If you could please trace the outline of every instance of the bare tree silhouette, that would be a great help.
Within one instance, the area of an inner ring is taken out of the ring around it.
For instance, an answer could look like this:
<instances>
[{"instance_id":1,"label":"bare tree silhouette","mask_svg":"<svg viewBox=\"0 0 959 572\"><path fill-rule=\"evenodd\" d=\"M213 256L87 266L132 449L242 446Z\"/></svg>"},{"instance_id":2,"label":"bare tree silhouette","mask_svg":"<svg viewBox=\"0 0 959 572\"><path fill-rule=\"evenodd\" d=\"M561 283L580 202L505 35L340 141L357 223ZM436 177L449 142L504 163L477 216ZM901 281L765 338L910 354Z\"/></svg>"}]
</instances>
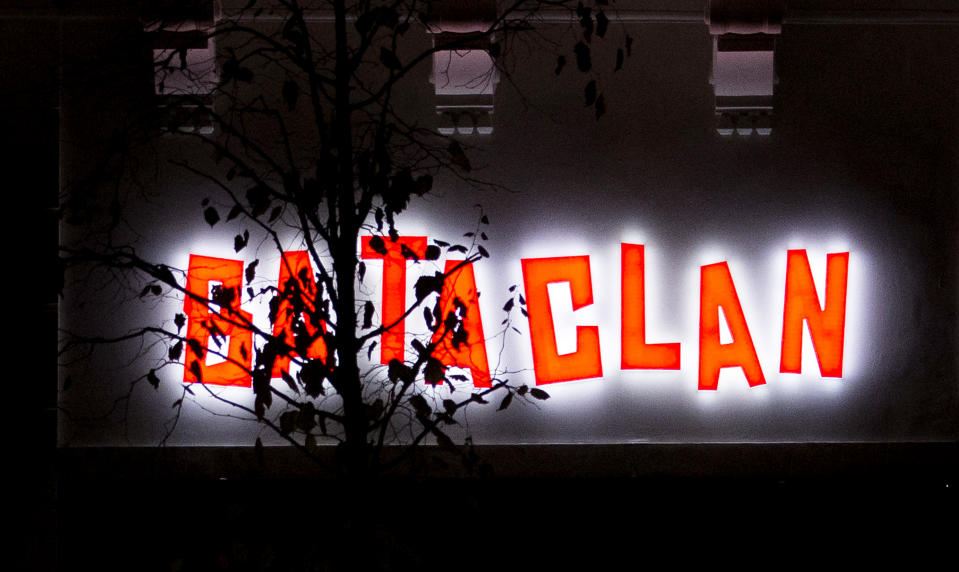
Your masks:
<instances>
[{"instance_id":1,"label":"bare tree silhouette","mask_svg":"<svg viewBox=\"0 0 959 572\"><path fill-rule=\"evenodd\" d=\"M464 136L489 133L490 91L502 73L508 78L510 48L515 41L537 46L537 27L546 14L562 14L571 26L571 46L545 46L557 52L556 74L561 73L569 56L583 77L585 103L599 119L606 108L589 55L591 42L606 35L610 20L603 11L561 1L441 2L410 0L305 2L301 0L249 1L243 7L216 9L209 3L164 3L143 22L155 64L151 104L137 111L137 128L115 143L118 150L166 132L201 144L212 161L170 160L185 172L204 181L219 194L202 198L201 209L207 225L235 225L234 252L267 244L281 262L278 282L254 289L259 259L248 262L192 255L188 269L145 257L121 237L127 196L104 188L105 168L69 189L64 201L64 223L84 230L60 248L70 287L92 268L111 277L128 296L182 298L184 306L169 322L151 323L120 335L64 333L60 357L65 363L102 344L135 340L167 346L163 357L135 381L158 386L162 368L183 367L182 395L174 404L174 420L190 396L203 391L269 428L319 463L330 463L330 456L318 454L320 444L337 444L332 471L354 477L376 476L405 463L421 443L429 442L462 457L469 469L476 469L469 431L458 423L464 409L489 403L504 410L515 400L548 399L544 390L516 384L488 364L471 265L489 256L484 244L489 221L480 208L462 243L402 235L400 219L410 202L432 191L435 175L453 176L474 186L488 185L474 174ZM411 123L396 106L404 77L425 64L433 66L439 128ZM398 269L384 289L406 289L402 278L407 262L433 267L416 279L412 304L400 294L380 303L364 285L367 259ZM252 407L226 398L211 386L250 384L255 397ZM90 196L110 195L103 225L95 228L85 214ZM508 332L513 310L525 312L523 295L511 288L501 328ZM262 299L269 306L269 327L256 320L243 306ZM418 336L406 331L405 319L421 313L429 331ZM618 70L632 43L625 34L615 62Z\"/></svg>"}]
</instances>

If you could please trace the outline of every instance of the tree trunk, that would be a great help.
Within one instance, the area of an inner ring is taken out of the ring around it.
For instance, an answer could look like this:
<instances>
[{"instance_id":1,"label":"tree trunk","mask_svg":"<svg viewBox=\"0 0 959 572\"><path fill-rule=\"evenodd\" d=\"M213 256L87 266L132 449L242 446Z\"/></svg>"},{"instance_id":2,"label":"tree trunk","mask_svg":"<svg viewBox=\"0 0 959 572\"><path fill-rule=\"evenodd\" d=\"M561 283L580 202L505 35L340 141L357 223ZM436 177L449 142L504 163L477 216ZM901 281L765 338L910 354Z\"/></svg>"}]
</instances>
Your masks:
<instances>
[{"instance_id":1,"label":"tree trunk","mask_svg":"<svg viewBox=\"0 0 959 572\"><path fill-rule=\"evenodd\" d=\"M356 311L354 280L357 265L356 250L359 223L356 219L356 204L354 192L354 175L350 99L351 67L344 0L335 0L336 73L335 134L338 160L336 241L333 246L333 265L336 276L337 296L336 313L337 327L335 335L337 348L336 375L339 382L339 392L344 402L346 469L349 477L363 477L368 471L367 423L357 360Z\"/></svg>"}]
</instances>

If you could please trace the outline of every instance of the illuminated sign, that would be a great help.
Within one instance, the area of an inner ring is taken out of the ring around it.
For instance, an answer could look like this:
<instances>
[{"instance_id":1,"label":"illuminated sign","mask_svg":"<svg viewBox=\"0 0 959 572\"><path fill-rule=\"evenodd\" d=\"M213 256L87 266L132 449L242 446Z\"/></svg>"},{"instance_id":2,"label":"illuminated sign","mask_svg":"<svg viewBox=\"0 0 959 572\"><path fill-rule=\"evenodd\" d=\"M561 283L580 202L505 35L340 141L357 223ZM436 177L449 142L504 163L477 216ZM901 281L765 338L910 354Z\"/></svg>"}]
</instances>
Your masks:
<instances>
[{"instance_id":1,"label":"illuminated sign","mask_svg":"<svg viewBox=\"0 0 959 572\"><path fill-rule=\"evenodd\" d=\"M241 308L244 274L242 261L190 255L184 310L187 320L188 349L183 381L251 387L252 343L251 314ZM538 385L603 377L598 326L576 326L574 351L560 353L548 285L567 284L575 310L594 304L590 255L521 259L521 263L535 380ZM806 249L787 250L779 372L802 373L803 331L806 324L822 377L842 377L849 252L827 253L823 300L819 296ZM728 263L720 262L700 266L698 338L698 389L716 391L722 369L740 367L750 388L767 383ZM469 369L475 387L490 387L491 375L474 268L455 259L445 263L446 278L439 300L441 317L456 309L463 318L462 332L440 328L433 334L434 356L445 365ZM681 370L681 342L650 343L646 326L645 245L621 243L621 370ZM361 258L383 260L382 295L379 304L381 322L386 326L379 340L381 364L404 359L407 334L404 319L407 308L407 264L425 257L428 242L425 236L408 236L371 245L372 237L361 238ZM306 251L284 252L277 281L277 296L271 304L272 333L307 359L326 358L322 336L315 336L326 324L303 321L311 345L297 344L293 316L299 313L310 316L316 302L314 274ZM213 364L206 360L214 353L207 351L211 336L218 341L229 338L224 361ZM271 377L279 377L289 370L290 356L278 356ZM730 339L723 342L723 322Z\"/></svg>"}]
</instances>

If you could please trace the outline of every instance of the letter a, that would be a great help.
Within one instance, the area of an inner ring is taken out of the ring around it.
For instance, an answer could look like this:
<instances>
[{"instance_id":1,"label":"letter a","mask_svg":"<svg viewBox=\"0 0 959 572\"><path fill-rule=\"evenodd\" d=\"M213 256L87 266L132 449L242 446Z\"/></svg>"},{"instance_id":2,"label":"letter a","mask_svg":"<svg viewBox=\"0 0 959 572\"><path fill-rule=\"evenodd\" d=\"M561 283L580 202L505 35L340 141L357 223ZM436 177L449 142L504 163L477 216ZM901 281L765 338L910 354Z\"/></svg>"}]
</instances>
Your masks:
<instances>
[{"instance_id":1,"label":"letter a","mask_svg":"<svg viewBox=\"0 0 959 572\"><path fill-rule=\"evenodd\" d=\"M292 348L297 348L297 338L293 331L294 313L296 308L301 308L302 318L306 336L313 338L303 357L326 361L327 349L322 336L316 333L321 329L324 334L327 326L321 320L318 327L313 323L311 314L316 311L316 287L311 263L307 251L283 252L277 285L278 294L281 298L273 328L273 335L282 339L285 344ZM282 372L289 372L290 357L291 353L299 353L299 349L292 352L286 352L276 357L271 374L273 378L281 377Z\"/></svg>"},{"instance_id":2,"label":"letter a","mask_svg":"<svg viewBox=\"0 0 959 572\"><path fill-rule=\"evenodd\" d=\"M727 367L741 367L751 388L765 383L764 376L727 263L723 262L701 267L700 333L699 380L699 390L717 390L720 370ZM734 341L728 344L722 344L720 340L719 307L722 307L728 326Z\"/></svg>"},{"instance_id":3,"label":"letter a","mask_svg":"<svg viewBox=\"0 0 959 572\"><path fill-rule=\"evenodd\" d=\"M453 342L453 332L447 330L441 322L431 341L437 347L432 354L445 365L466 367L470 369L474 387L491 387L491 380L485 343L485 338L478 300L478 296L472 264L467 264L458 269L454 270L463 261L447 260L445 268L446 278L439 303L441 314L443 318L461 306L463 327L466 332L466 340L457 346Z\"/></svg>"}]
</instances>

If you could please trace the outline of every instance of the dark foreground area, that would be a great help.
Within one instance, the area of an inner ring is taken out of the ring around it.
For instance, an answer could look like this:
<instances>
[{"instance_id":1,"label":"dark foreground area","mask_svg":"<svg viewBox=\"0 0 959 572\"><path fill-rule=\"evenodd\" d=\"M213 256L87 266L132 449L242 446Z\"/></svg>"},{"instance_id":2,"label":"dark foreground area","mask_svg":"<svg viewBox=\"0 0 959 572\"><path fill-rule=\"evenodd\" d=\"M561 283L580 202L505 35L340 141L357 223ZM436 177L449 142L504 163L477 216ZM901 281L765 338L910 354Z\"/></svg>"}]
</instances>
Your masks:
<instances>
[{"instance_id":1,"label":"dark foreground area","mask_svg":"<svg viewBox=\"0 0 959 572\"><path fill-rule=\"evenodd\" d=\"M59 450L55 496L55 558L43 553L34 569L85 570L372 570L632 569L727 563L778 568L805 565L840 565L903 559L914 565L935 564L937 555L952 553L959 526L956 486L957 448L955 444L887 445L753 445L509 448L485 451L495 470L483 477L454 476L455 468L433 470L442 476L386 479L360 486L319 476L288 450L271 450L259 461L249 449Z\"/></svg>"}]
</instances>

